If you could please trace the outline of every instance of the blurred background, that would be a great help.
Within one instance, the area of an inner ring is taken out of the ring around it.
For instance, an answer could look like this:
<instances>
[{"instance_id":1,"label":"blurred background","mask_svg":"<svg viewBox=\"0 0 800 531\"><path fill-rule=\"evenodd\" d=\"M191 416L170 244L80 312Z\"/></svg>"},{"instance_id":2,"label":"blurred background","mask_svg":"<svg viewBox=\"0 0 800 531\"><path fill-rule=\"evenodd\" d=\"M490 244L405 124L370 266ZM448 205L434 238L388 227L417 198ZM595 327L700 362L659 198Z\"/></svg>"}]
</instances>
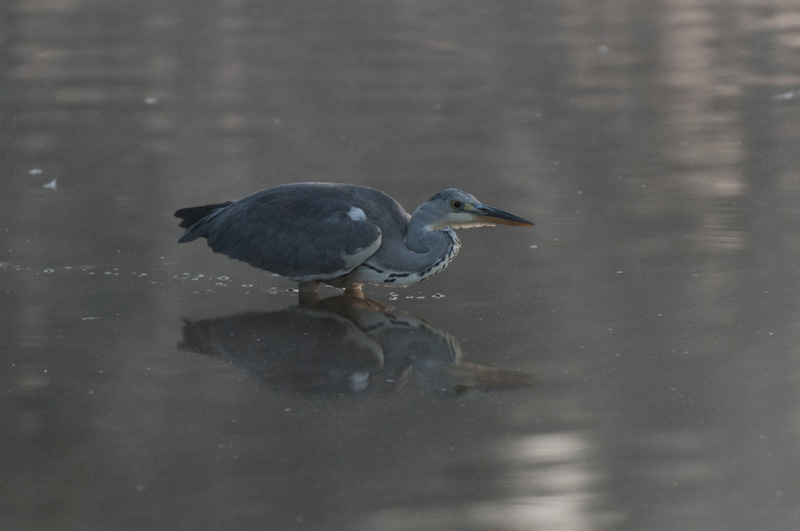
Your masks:
<instances>
[{"instance_id":1,"label":"blurred background","mask_svg":"<svg viewBox=\"0 0 800 531\"><path fill-rule=\"evenodd\" d=\"M6 0L0 4L0 425L0 528L22 530L80 529L473 530L783 530L800 528L800 42L800 5L792 0L411 1L147 0ZM381 188L411 211L442 188L459 187L489 204L534 220L536 227L462 230L462 252L444 273L406 289L366 287L369 304L297 309L293 283L212 253L202 242L178 246L177 208L234 199L269 186L296 181L348 182Z\"/></svg>"}]
</instances>

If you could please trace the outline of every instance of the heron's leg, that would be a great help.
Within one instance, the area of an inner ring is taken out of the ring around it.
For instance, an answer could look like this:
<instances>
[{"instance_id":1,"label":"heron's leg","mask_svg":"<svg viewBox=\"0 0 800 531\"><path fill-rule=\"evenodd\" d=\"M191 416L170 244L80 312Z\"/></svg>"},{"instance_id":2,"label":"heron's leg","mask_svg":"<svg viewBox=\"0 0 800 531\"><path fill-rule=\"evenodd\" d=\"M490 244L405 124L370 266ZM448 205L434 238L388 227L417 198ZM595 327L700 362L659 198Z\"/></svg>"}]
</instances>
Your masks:
<instances>
[{"instance_id":1,"label":"heron's leg","mask_svg":"<svg viewBox=\"0 0 800 531\"><path fill-rule=\"evenodd\" d=\"M300 282L298 287L300 292L316 293L319 287L320 283L321 282L313 280L311 281L304 281Z\"/></svg>"},{"instance_id":2,"label":"heron's leg","mask_svg":"<svg viewBox=\"0 0 800 531\"><path fill-rule=\"evenodd\" d=\"M355 284L345 288L345 295L348 296L361 299L364 299L364 295L362 289L362 284Z\"/></svg>"},{"instance_id":3,"label":"heron's leg","mask_svg":"<svg viewBox=\"0 0 800 531\"><path fill-rule=\"evenodd\" d=\"M298 290L299 300L300 304L309 304L319 302L318 290L320 282L318 281L306 281L299 283Z\"/></svg>"}]
</instances>

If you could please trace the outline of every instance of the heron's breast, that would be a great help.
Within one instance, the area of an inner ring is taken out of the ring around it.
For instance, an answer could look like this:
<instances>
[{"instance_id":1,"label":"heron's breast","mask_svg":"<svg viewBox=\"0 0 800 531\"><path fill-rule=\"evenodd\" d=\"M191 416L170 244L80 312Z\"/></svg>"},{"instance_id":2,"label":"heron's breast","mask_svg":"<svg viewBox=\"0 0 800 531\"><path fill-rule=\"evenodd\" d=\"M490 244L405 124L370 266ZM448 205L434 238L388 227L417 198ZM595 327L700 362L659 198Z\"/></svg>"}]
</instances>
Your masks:
<instances>
[{"instance_id":1,"label":"heron's breast","mask_svg":"<svg viewBox=\"0 0 800 531\"><path fill-rule=\"evenodd\" d=\"M451 237L451 242L446 253L442 256L420 270L401 270L368 260L352 271L346 278L347 283L364 283L401 286L407 286L421 281L436 274L445 269L457 254L460 248L460 242L453 231L447 231L447 235Z\"/></svg>"}]
</instances>

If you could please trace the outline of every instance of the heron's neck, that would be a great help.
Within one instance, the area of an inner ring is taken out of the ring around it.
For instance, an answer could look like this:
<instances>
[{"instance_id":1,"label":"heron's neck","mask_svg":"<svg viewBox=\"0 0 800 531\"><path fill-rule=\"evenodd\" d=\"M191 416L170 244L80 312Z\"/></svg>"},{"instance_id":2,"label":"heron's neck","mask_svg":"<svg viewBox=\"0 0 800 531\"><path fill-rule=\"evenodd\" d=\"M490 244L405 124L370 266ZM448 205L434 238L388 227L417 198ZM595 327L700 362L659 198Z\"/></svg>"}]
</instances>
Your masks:
<instances>
[{"instance_id":1,"label":"heron's neck","mask_svg":"<svg viewBox=\"0 0 800 531\"><path fill-rule=\"evenodd\" d=\"M412 217L407 226L404 239L385 239L379 251L350 274L343 278L342 285L350 283L370 283L403 286L418 282L443 270L457 253L460 246L460 242L452 229L431 230L426 223Z\"/></svg>"},{"instance_id":2,"label":"heron's neck","mask_svg":"<svg viewBox=\"0 0 800 531\"><path fill-rule=\"evenodd\" d=\"M420 272L431 268L435 269L432 274L444 268L457 253L460 243L454 231L448 228L439 230L432 230L426 220L412 217L408 225L405 238L407 247L411 252L409 258L414 263L413 268Z\"/></svg>"}]
</instances>

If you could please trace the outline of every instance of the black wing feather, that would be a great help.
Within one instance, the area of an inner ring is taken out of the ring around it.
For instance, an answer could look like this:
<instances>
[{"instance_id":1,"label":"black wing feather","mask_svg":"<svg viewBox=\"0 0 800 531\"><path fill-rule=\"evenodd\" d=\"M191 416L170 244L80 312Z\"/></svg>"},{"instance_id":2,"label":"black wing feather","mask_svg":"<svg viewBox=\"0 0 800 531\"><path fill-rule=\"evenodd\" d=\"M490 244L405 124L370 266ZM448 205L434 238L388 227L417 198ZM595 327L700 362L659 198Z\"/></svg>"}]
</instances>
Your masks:
<instances>
[{"instance_id":1,"label":"black wing feather","mask_svg":"<svg viewBox=\"0 0 800 531\"><path fill-rule=\"evenodd\" d=\"M221 203L211 204L194 207L183 208L178 210L174 213L174 216L182 219L182 220L179 226L183 228L188 228L195 224L216 210L220 209L232 204L232 201L227 201ZM199 235L195 237L201 237Z\"/></svg>"}]
</instances>

